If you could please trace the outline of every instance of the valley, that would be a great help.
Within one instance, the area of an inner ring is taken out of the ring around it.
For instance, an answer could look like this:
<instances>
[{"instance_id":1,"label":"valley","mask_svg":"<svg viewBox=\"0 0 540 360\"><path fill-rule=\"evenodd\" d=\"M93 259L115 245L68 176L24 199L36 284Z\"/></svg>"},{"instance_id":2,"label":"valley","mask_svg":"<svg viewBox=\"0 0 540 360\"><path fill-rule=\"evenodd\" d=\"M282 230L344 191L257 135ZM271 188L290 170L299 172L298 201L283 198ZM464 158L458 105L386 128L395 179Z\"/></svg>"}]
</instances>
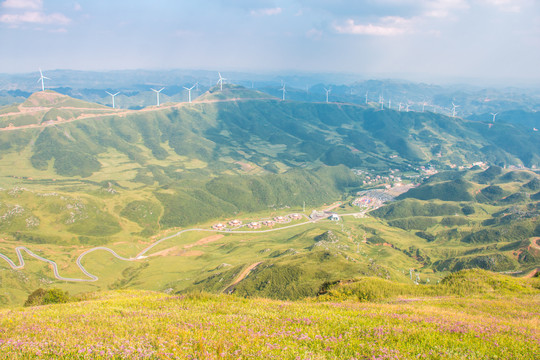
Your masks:
<instances>
[{"instance_id":1,"label":"valley","mask_svg":"<svg viewBox=\"0 0 540 360\"><path fill-rule=\"evenodd\" d=\"M520 149L538 146L535 135L516 125L499 123L489 137L479 130L478 123L431 113L407 113L349 104L282 101L239 86L226 85L223 92L211 90L192 103L171 104L139 110L110 110L48 91L32 95L26 102L40 110L28 113L4 110L4 123L14 123L0 131L1 152L0 203L1 302L6 305L20 303L36 287L57 287L75 294L104 289L139 289L181 293L203 291L296 300L316 295L325 282L367 276L414 284L435 284L453 272L475 267L522 276L538 267L540 255L530 240L539 235L537 173L538 151L528 155ZM224 235L212 241L202 241L211 233ZM519 137L504 136L504 143L499 141L511 128ZM492 163L509 164L506 170ZM17 109L33 108L22 104Z\"/></svg>"}]
</instances>

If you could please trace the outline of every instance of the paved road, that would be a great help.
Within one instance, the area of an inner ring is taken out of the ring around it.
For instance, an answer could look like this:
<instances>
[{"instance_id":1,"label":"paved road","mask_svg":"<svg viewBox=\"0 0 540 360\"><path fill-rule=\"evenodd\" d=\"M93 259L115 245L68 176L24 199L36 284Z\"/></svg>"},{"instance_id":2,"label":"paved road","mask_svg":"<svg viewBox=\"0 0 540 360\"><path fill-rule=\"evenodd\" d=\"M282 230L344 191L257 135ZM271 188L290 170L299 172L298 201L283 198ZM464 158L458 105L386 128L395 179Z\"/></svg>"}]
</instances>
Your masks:
<instances>
[{"instance_id":1,"label":"paved road","mask_svg":"<svg viewBox=\"0 0 540 360\"><path fill-rule=\"evenodd\" d=\"M58 271L58 265L53 260L47 259L34 253L24 246L16 247L15 250L20 265L16 265L10 258L0 252L0 258L4 259L9 264L12 269L18 270L24 268L25 262L21 252L24 251L29 255L39 260L50 264L53 268L53 272L56 279L64 281L77 282L89 282L98 281L99 278L86 270L82 263L83 258L90 253L97 251L104 251L108 252L118 259L125 261L134 261L146 258L145 254L152 249L164 241L177 237L184 233L193 231L204 232L210 232L232 234L254 234L274 232L315 223L321 220L312 220L304 214L301 214L308 220L305 222L289 225L273 229L261 230L235 230L231 229L225 230L203 229L197 228L180 230L176 233L158 240L147 247L134 256L129 258L118 255L114 250L102 246L89 249L80 254L76 261L77 267L88 277L87 279L67 278L60 275ZM362 213L341 214L340 216L355 216Z\"/></svg>"},{"instance_id":2,"label":"paved road","mask_svg":"<svg viewBox=\"0 0 540 360\"><path fill-rule=\"evenodd\" d=\"M273 229L263 230L219 230L195 228L182 230L156 241L141 251L133 257L127 258L119 255L112 249L105 247L97 247L87 250L80 254L76 261L77 266L89 279L84 279L68 278L61 276L58 272L58 265L52 260L40 256L34 253L26 247L16 247L15 249L19 262L18 266L8 257L0 252L0 258L4 259L9 264L12 269L18 270L24 268L25 262L21 251L25 251L29 255L39 260L50 264L53 268L53 272L56 279L64 281L77 282L91 282L99 280L99 278L86 270L82 263L83 258L90 253L97 251L104 251L108 252L118 259L125 261L134 261L144 259L147 252L161 243L165 241L176 237L184 233L192 231L224 233L233 234L253 234L273 232L314 223L317 221L308 220L308 221Z\"/></svg>"}]
</instances>

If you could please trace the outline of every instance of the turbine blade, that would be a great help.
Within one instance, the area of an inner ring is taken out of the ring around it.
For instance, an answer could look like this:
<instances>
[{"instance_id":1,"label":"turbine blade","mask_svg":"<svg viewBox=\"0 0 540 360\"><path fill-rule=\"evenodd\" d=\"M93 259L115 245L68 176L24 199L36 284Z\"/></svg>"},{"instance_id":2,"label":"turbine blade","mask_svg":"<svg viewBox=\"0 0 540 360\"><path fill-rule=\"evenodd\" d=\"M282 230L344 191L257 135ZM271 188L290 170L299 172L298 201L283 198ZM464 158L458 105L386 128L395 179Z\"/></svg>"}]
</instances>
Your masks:
<instances>
[{"instance_id":1,"label":"turbine blade","mask_svg":"<svg viewBox=\"0 0 540 360\"><path fill-rule=\"evenodd\" d=\"M121 91L117 92L117 93L112 96L114 96L118 95L120 92Z\"/></svg>"},{"instance_id":2,"label":"turbine blade","mask_svg":"<svg viewBox=\"0 0 540 360\"><path fill-rule=\"evenodd\" d=\"M105 92L111 96L115 96L107 91Z\"/></svg>"}]
</instances>

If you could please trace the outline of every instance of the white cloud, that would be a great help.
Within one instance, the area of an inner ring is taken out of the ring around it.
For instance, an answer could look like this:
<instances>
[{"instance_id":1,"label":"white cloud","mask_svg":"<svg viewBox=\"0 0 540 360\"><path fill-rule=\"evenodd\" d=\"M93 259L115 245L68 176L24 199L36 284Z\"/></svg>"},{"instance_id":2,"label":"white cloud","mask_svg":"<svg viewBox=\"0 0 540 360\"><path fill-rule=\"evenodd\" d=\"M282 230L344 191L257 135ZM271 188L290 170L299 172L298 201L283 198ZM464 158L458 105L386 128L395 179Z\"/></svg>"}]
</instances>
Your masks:
<instances>
[{"instance_id":1,"label":"white cloud","mask_svg":"<svg viewBox=\"0 0 540 360\"><path fill-rule=\"evenodd\" d=\"M75 11L80 11L82 10L82 6L78 3L75 3L74 8Z\"/></svg>"},{"instance_id":2,"label":"white cloud","mask_svg":"<svg viewBox=\"0 0 540 360\"><path fill-rule=\"evenodd\" d=\"M341 34L367 35L382 36L394 36L412 32L412 20L400 17L386 17L382 18L380 24L358 24L352 19L346 20L344 25L334 25L334 29Z\"/></svg>"},{"instance_id":3,"label":"white cloud","mask_svg":"<svg viewBox=\"0 0 540 360\"><path fill-rule=\"evenodd\" d=\"M6 8L19 9L31 9L36 10L41 9L43 5L42 0L5 0L1 5Z\"/></svg>"},{"instance_id":4,"label":"white cloud","mask_svg":"<svg viewBox=\"0 0 540 360\"><path fill-rule=\"evenodd\" d=\"M254 10L251 10L250 14L253 16L268 16L277 15L282 13L282 8L278 7L274 8L266 8Z\"/></svg>"},{"instance_id":5,"label":"white cloud","mask_svg":"<svg viewBox=\"0 0 540 360\"><path fill-rule=\"evenodd\" d=\"M5 13L0 15L0 23L8 24L14 27L25 24L48 25L66 25L70 23L71 19L60 13L46 13L42 10L43 6L43 0L6 0L0 4L3 8L10 9Z\"/></svg>"},{"instance_id":6,"label":"white cloud","mask_svg":"<svg viewBox=\"0 0 540 360\"><path fill-rule=\"evenodd\" d=\"M68 24L72 21L62 14L59 13L45 14L41 12L34 11L30 11L19 14L4 14L0 16L0 22L15 25L27 23L30 24L46 24L63 25Z\"/></svg>"}]
</instances>

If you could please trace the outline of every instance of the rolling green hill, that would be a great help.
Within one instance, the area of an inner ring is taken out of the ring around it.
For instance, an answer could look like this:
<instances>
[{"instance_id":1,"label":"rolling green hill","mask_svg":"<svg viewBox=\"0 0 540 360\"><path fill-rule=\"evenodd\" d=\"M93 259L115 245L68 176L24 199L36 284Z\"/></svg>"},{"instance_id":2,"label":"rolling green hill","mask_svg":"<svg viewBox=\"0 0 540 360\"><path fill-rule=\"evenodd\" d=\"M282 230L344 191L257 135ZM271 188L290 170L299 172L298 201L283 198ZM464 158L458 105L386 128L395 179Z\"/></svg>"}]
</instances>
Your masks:
<instances>
[{"instance_id":1,"label":"rolling green hill","mask_svg":"<svg viewBox=\"0 0 540 360\"><path fill-rule=\"evenodd\" d=\"M0 133L0 252L14 260L16 246L26 246L40 256L57 261L62 277L85 278L76 264L77 257L96 246L106 246L132 261L123 261L101 250L90 253L81 261L99 281L73 283L56 280L48 264L27 256L24 270L13 270L0 258L1 303L8 304L20 303L36 287L57 285L73 293L102 289L138 288L182 293L197 290L217 292L232 291L242 295L292 299L316 295L323 283L361 276L372 276L404 283L423 283L440 280L451 271L479 267L487 270L526 273L538 267L540 254L534 239L539 236L538 173L522 170L507 171L500 167L440 172L426 179L434 168L442 170L483 161L494 164L539 165L537 134L501 123L501 139L486 132L496 129L465 120L429 113L382 111L360 105L283 101L237 86L227 85L222 92L215 88L192 103L171 104L134 111L118 110L86 103L48 91L32 95L24 104L4 109L0 119L3 125ZM304 219L292 221L294 227L272 232L246 233L225 232L223 237L206 233L214 223L237 219L247 223L300 212L308 216L312 210L320 210L340 199L336 212L344 216L337 222L324 219L311 223ZM384 185L415 182L417 186L367 216L352 202L360 189ZM157 240L191 227L202 230L168 238L139 259L131 258ZM518 134L502 139L502 131Z\"/></svg>"}]
</instances>

